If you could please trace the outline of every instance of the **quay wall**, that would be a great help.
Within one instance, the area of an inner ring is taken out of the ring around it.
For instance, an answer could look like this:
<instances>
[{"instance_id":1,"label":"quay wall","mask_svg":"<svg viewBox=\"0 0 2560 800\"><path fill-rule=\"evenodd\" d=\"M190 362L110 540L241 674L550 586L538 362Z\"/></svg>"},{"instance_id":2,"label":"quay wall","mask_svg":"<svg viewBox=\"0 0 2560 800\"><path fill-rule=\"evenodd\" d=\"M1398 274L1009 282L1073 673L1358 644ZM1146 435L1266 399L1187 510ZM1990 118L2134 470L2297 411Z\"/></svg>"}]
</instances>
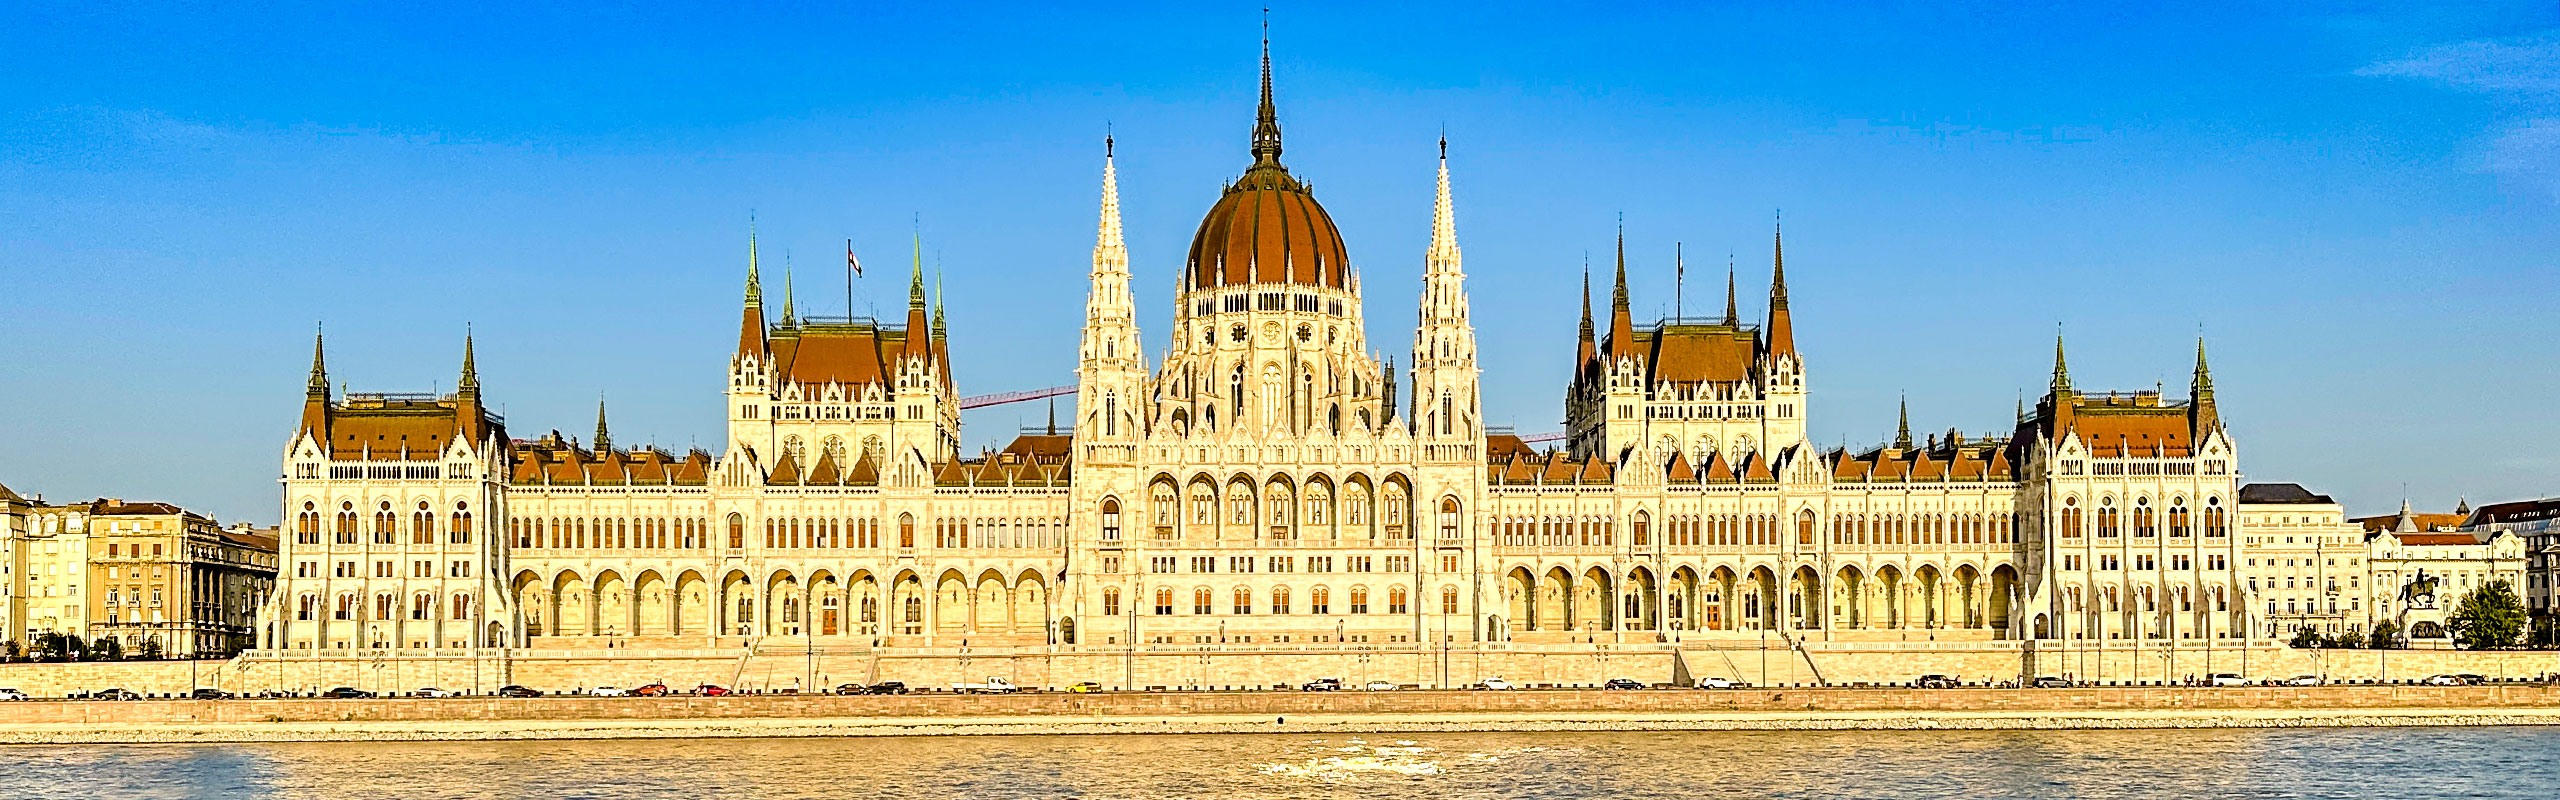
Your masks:
<instances>
[{"instance_id":1,"label":"quay wall","mask_svg":"<svg viewBox=\"0 0 2560 800\"><path fill-rule=\"evenodd\" d=\"M2271 645L2251 647L2029 647L2017 642L1916 644L1817 642L1798 647L1690 643L1674 645L1534 646L1437 649L1155 650L1078 651L1073 649L788 651L771 648L532 650L470 654L369 651L375 655L248 654L231 660L0 664L0 685L44 698L114 687L151 695L177 695L201 685L238 693L313 693L341 685L390 694L431 686L477 694L515 683L551 692L662 682L681 689L707 683L754 691L823 690L837 684L899 680L921 689L1001 677L1028 688L1059 688L1087 680L1107 688L1195 692L1291 686L1320 677L1339 677L1354 686L1381 680L1407 689L1460 688L1497 676L1521 686L1593 687L1619 676L1651 684L1683 683L1715 676L1763 687L1898 685L1924 674L1944 674L1977 684L2050 674L2103 685L2175 684L2221 671L2265 680L2317 674L2331 681L2415 682L2435 673L2473 673L2506 680L2560 675L2560 651L2303 650Z\"/></svg>"}]
</instances>

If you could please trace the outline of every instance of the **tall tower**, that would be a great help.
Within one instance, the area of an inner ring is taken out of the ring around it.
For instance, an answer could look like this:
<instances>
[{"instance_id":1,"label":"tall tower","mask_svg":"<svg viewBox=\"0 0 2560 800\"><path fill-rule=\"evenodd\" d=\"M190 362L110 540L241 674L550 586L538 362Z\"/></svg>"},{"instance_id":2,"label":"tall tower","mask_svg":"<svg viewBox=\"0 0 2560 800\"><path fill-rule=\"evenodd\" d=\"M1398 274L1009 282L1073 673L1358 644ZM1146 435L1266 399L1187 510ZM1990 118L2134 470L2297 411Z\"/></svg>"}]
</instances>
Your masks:
<instances>
[{"instance_id":1,"label":"tall tower","mask_svg":"<svg viewBox=\"0 0 2560 800\"><path fill-rule=\"evenodd\" d=\"M1123 235L1112 140L1106 135L1106 155L1103 173L1096 246L1093 250L1087 311L1080 349L1075 440L1080 445L1109 444L1117 447L1080 447L1079 457L1091 461L1124 461L1132 456L1141 423L1148 418L1143 405L1146 372L1129 288L1128 253Z\"/></svg>"},{"instance_id":2,"label":"tall tower","mask_svg":"<svg viewBox=\"0 0 2560 800\"><path fill-rule=\"evenodd\" d=\"M748 261L738 346L732 358L727 389L729 444L724 462L729 465L726 478L733 483L745 483L750 473L761 476L761 469L772 464L775 453L770 452L774 426L767 411L777 376L763 310L757 238L752 222L750 228Z\"/></svg>"},{"instance_id":3,"label":"tall tower","mask_svg":"<svg viewBox=\"0 0 2560 800\"><path fill-rule=\"evenodd\" d=\"M1482 440L1475 342L1469 317L1461 253L1456 239L1446 140L1442 138L1432 233L1426 260L1412 360L1416 438L1425 443L1426 460L1479 459L1470 445Z\"/></svg>"},{"instance_id":4,"label":"tall tower","mask_svg":"<svg viewBox=\"0 0 2560 800\"><path fill-rule=\"evenodd\" d=\"M1764 331L1765 342L1759 371L1763 398L1762 419L1762 440L1771 452L1804 441L1808 395L1806 390L1804 366L1794 340L1783 256L1783 230L1773 230L1773 274L1770 292L1768 324Z\"/></svg>"}]
</instances>

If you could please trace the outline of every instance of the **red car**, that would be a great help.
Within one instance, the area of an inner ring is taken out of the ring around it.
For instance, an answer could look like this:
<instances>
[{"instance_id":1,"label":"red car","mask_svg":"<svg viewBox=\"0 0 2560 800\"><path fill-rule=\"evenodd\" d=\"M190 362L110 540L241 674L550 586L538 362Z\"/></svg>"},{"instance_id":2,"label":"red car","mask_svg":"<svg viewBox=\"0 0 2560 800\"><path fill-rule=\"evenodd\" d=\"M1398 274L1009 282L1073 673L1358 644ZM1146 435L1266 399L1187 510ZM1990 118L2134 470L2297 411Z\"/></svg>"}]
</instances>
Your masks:
<instances>
[{"instance_id":1,"label":"red car","mask_svg":"<svg viewBox=\"0 0 2560 800\"><path fill-rule=\"evenodd\" d=\"M647 697L657 697L669 695L673 691L663 683L652 683L636 688L633 692L634 696Z\"/></svg>"},{"instance_id":2,"label":"red car","mask_svg":"<svg viewBox=\"0 0 2560 800\"><path fill-rule=\"evenodd\" d=\"M703 684L696 687L695 692L701 696L712 697L726 696L732 694L731 690L715 684Z\"/></svg>"}]
</instances>

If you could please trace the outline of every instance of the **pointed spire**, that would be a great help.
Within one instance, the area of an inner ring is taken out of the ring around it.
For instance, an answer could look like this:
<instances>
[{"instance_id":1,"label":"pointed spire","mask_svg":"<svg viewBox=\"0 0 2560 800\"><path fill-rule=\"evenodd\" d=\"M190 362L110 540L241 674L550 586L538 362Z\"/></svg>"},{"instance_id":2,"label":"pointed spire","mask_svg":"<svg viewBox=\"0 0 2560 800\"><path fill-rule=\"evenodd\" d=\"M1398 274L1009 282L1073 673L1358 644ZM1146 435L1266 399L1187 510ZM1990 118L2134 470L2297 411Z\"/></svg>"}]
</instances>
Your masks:
<instances>
[{"instance_id":1,"label":"pointed spire","mask_svg":"<svg viewBox=\"0 0 2560 800\"><path fill-rule=\"evenodd\" d=\"M745 301L748 306L760 307L762 300L758 259L757 233L754 220L751 214L749 245L749 271L746 282L745 293Z\"/></svg>"},{"instance_id":2,"label":"pointed spire","mask_svg":"<svg viewBox=\"0 0 2560 800\"><path fill-rule=\"evenodd\" d=\"M783 326L790 327L797 327L797 319L794 305L793 274L788 258L786 258L786 273L785 296L780 321Z\"/></svg>"},{"instance_id":3,"label":"pointed spire","mask_svg":"<svg viewBox=\"0 0 2560 800\"><path fill-rule=\"evenodd\" d=\"M1606 342L1608 354L1612 359L1637 356L1637 345L1634 339L1626 270L1623 217L1621 213L1616 246L1615 286L1612 298L1612 315L1609 332Z\"/></svg>"},{"instance_id":4,"label":"pointed spire","mask_svg":"<svg viewBox=\"0 0 2560 800\"><path fill-rule=\"evenodd\" d=\"M1276 116L1276 108L1273 98L1272 69L1271 65L1268 14L1266 9L1263 24L1260 99L1257 111L1257 121L1252 138L1252 149L1256 165L1269 164L1276 165L1281 152L1281 135Z\"/></svg>"},{"instance_id":5,"label":"pointed spire","mask_svg":"<svg viewBox=\"0 0 2560 800\"><path fill-rule=\"evenodd\" d=\"M1591 311L1590 272L1586 255L1583 271L1581 310L1579 334L1579 344L1576 367L1579 370L1586 368L1596 360L1595 335L1593 316Z\"/></svg>"},{"instance_id":6,"label":"pointed spire","mask_svg":"<svg viewBox=\"0 0 2560 800\"><path fill-rule=\"evenodd\" d=\"M1440 150L1431 243L1427 256L1427 269L1433 272L1456 271L1460 264L1460 253L1454 230L1454 210L1447 154L1447 139L1444 132L1439 142Z\"/></svg>"},{"instance_id":7,"label":"pointed spire","mask_svg":"<svg viewBox=\"0 0 2560 800\"><path fill-rule=\"evenodd\" d=\"M457 391L465 393L476 394L479 388L479 382L476 371L476 359L474 349L474 338L467 328L466 341L460 376L457 383Z\"/></svg>"},{"instance_id":8,"label":"pointed spire","mask_svg":"<svg viewBox=\"0 0 2560 800\"><path fill-rule=\"evenodd\" d=\"M329 394L330 385L325 370L324 331L315 323L314 351L312 365L307 384L308 393L312 396L326 398Z\"/></svg>"},{"instance_id":9,"label":"pointed spire","mask_svg":"<svg viewBox=\"0 0 2560 800\"><path fill-rule=\"evenodd\" d=\"M600 393L599 397L596 426L593 442L594 451L600 454L612 451L611 439L607 423L605 402L603 397Z\"/></svg>"},{"instance_id":10,"label":"pointed spire","mask_svg":"<svg viewBox=\"0 0 2560 800\"><path fill-rule=\"evenodd\" d=\"M1097 270L1107 264L1125 269L1125 242L1116 185L1116 170L1113 138L1106 133L1106 153L1095 257Z\"/></svg>"},{"instance_id":11,"label":"pointed spire","mask_svg":"<svg viewBox=\"0 0 2560 800\"><path fill-rule=\"evenodd\" d=\"M2063 336L2057 331L2053 373L2049 390L2057 394L2066 393L2072 389L2065 354Z\"/></svg>"},{"instance_id":12,"label":"pointed spire","mask_svg":"<svg viewBox=\"0 0 2560 800\"><path fill-rule=\"evenodd\" d=\"M1895 449L1906 450L1911 448L1913 444L1908 416L1907 394L1900 402L1899 418L1895 445Z\"/></svg>"},{"instance_id":13,"label":"pointed spire","mask_svg":"<svg viewBox=\"0 0 2560 800\"><path fill-rule=\"evenodd\" d=\"M1737 288L1735 270L1729 253L1727 299L1723 323L1727 327L1739 327L1737 299Z\"/></svg>"},{"instance_id":14,"label":"pointed spire","mask_svg":"<svg viewBox=\"0 0 2560 800\"><path fill-rule=\"evenodd\" d=\"M2416 521L2409 501L2404 497L2393 528L2394 533L2411 533L2421 531L2420 527Z\"/></svg>"},{"instance_id":15,"label":"pointed spire","mask_svg":"<svg viewBox=\"0 0 2560 800\"><path fill-rule=\"evenodd\" d=\"M932 320L933 337L939 342L946 334L946 322L944 312L944 292L942 271L938 264L935 274L935 283L933 293Z\"/></svg>"},{"instance_id":16,"label":"pointed spire","mask_svg":"<svg viewBox=\"0 0 2560 800\"><path fill-rule=\"evenodd\" d=\"M2196 358L2191 388L2195 396L2200 398L2209 396L2213 390L2207 359L2204 339L2200 336L2198 340Z\"/></svg>"},{"instance_id":17,"label":"pointed spire","mask_svg":"<svg viewBox=\"0 0 2560 800\"><path fill-rule=\"evenodd\" d=\"M920 233L915 234L913 263L911 276L910 309L922 309L926 307L926 298L921 260L921 242Z\"/></svg>"},{"instance_id":18,"label":"pointed spire","mask_svg":"<svg viewBox=\"0 0 2560 800\"><path fill-rule=\"evenodd\" d=\"M1773 277L1771 287L1769 321L1766 337L1770 354L1799 359L1792 336L1791 312L1789 308L1783 257L1783 231L1781 222L1775 228L1773 234Z\"/></svg>"}]
</instances>

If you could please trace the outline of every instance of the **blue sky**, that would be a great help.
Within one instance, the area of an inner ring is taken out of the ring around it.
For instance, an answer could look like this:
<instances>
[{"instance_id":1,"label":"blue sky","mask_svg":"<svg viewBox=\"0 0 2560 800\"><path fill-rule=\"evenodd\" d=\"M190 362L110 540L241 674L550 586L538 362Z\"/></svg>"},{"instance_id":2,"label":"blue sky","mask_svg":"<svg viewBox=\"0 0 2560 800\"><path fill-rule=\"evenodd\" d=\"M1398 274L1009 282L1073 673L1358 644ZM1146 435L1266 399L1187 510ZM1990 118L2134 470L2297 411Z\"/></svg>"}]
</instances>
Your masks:
<instances>
[{"instance_id":1,"label":"blue sky","mask_svg":"<svg viewBox=\"0 0 2560 800\"><path fill-rule=\"evenodd\" d=\"M2298 481L2377 514L2407 495L2423 507L2559 494L2560 388L2560 10L2523 2L2417 8L2216 4L1648 6L1303 4L1276 9L1272 25L1288 161L1334 214L1366 279L1372 344L1406 347L1429 217L1434 138L1446 126L1493 422L1555 429L1576 319L1571 296L1586 252L1602 270L1622 211L1639 317L1670 310L1674 242L1689 252L1691 309L1716 306L1724 253L1736 252L1747 317L1764 306L1772 213L1784 209L1795 323L1812 372L1814 439L1860 446L1889 436L1899 396L1921 429L2003 430L2019 394L2041 392L2058 323L2082 388L2184 388L2198 330L2210 338L2218 389L2251 480ZM957 376L966 394L1069 383L1106 125L1114 131L1147 343L1162 348L1177 264L1201 213L1247 161L1259 6L1191 3L945 8L933 4L269 7L35 2L0 9L0 480L24 493L164 499L233 519L273 522L278 456L296 416L313 323L329 328L332 377L361 390L450 390L466 323L477 330L482 377L518 435L589 431L598 394L609 397L618 440L716 449L750 213L759 220L770 278L790 254L804 312L841 313L845 288L835 251L850 236L871 267L854 304L897 310L912 230L948 277ZM970 413L968 447L1000 441L1044 412L1027 404Z\"/></svg>"}]
</instances>

